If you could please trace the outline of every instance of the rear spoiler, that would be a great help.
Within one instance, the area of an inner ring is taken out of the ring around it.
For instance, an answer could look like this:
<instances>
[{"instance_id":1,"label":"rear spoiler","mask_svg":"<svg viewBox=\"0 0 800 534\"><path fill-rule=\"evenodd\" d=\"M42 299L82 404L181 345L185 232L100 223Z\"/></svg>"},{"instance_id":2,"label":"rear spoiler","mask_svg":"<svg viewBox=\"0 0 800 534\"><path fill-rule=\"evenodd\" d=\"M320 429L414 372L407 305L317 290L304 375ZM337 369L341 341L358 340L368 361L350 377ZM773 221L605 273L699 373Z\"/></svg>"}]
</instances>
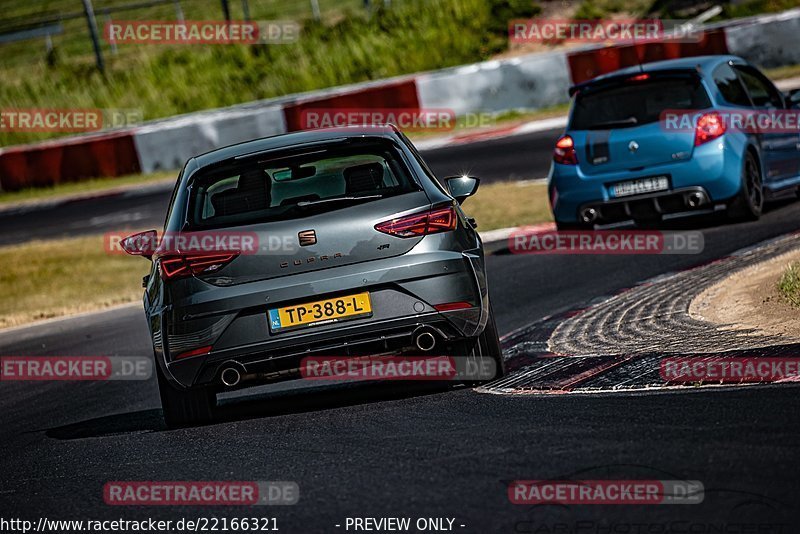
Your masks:
<instances>
[{"instance_id":1,"label":"rear spoiler","mask_svg":"<svg viewBox=\"0 0 800 534\"><path fill-rule=\"evenodd\" d=\"M664 77L690 76L701 71L699 65L693 70L685 68L679 69L669 69L646 72L642 71L596 78L574 85L569 88L569 96L572 97L579 92L589 88L604 88L609 86L618 85L622 82L627 81L643 81L651 78Z\"/></svg>"}]
</instances>

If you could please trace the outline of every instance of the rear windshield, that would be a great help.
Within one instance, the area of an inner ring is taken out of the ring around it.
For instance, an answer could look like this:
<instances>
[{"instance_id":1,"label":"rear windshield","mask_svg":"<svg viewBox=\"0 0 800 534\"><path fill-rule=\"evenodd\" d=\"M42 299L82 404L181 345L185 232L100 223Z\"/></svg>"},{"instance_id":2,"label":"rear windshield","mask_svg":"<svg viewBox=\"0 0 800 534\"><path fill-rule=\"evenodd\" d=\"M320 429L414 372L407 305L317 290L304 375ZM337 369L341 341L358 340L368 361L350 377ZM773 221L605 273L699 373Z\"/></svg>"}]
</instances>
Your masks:
<instances>
[{"instance_id":1,"label":"rear windshield","mask_svg":"<svg viewBox=\"0 0 800 534\"><path fill-rule=\"evenodd\" d=\"M697 76L668 78L660 76L646 80L631 81L605 88L592 89L579 93L575 103L570 129L575 130L610 129L633 127L658 121L661 113L666 110L698 110L710 107L711 103L705 90Z\"/></svg>"},{"instance_id":2,"label":"rear windshield","mask_svg":"<svg viewBox=\"0 0 800 534\"><path fill-rule=\"evenodd\" d=\"M395 148L388 142L369 140L343 146L318 148L301 153L269 155L269 159L235 166L200 175L194 179L190 194L188 222L193 228L231 226L297 218L389 197L417 190L417 186Z\"/></svg>"}]
</instances>

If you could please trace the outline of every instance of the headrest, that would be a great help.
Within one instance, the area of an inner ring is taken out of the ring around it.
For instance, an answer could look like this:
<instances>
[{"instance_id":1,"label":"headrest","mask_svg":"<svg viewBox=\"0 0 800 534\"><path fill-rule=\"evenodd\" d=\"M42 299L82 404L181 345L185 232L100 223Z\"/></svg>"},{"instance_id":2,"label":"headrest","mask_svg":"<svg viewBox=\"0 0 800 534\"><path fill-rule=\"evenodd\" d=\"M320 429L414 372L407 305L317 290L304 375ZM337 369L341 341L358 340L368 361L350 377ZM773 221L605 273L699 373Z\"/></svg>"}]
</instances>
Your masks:
<instances>
[{"instance_id":1,"label":"headrest","mask_svg":"<svg viewBox=\"0 0 800 534\"><path fill-rule=\"evenodd\" d=\"M383 187L384 168L382 163L374 163L364 164L346 168L343 172L346 186L345 189L346 194L363 193L375 191Z\"/></svg>"}]
</instances>

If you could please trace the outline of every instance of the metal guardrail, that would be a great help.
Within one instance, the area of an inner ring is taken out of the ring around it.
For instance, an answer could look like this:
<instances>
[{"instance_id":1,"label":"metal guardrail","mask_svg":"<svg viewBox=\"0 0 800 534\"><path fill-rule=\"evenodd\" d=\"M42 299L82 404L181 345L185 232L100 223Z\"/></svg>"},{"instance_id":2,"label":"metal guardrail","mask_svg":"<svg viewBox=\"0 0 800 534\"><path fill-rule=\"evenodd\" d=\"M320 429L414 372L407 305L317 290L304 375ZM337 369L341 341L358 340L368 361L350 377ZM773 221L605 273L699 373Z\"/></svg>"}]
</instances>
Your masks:
<instances>
[{"instance_id":1,"label":"metal guardrail","mask_svg":"<svg viewBox=\"0 0 800 534\"><path fill-rule=\"evenodd\" d=\"M64 30L62 25L59 21L58 23L48 25L8 32L0 33L0 44L20 41L43 37L48 37L52 35L57 35L62 34Z\"/></svg>"}]
</instances>

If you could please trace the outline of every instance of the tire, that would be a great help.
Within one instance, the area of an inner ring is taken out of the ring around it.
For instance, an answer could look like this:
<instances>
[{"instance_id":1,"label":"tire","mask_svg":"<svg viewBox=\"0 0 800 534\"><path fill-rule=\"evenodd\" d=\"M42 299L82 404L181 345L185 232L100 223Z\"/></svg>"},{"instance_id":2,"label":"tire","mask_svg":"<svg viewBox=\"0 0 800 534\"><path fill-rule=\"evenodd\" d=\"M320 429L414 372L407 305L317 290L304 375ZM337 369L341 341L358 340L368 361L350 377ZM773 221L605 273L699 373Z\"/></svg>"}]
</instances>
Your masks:
<instances>
[{"instance_id":1,"label":"tire","mask_svg":"<svg viewBox=\"0 0 800 534\"><path fill-rule=\"evenodd\" d=\"M740 191L729 206L727 212L729 219L734 220L747 220L754 221L759 219L763 208L764 198L763 183L759 164L752 152L748 151L745 157L742 171Z\"/></svg>"},{"instance_id":2,"label":"tire","mask_svg":"<svg viewBox=\"0 0 800 534\"><path fill-rule=\"evenodd\" d=\"M182 390L177 389L168 382L159 365L155 363L163 414L166 425L170 428L176 428L206 424L213 421L216 404L216 393L211 387L205 387Z\"/></svg>"},{"instance_id":3,"label":"tire","mask_svg":"<svg viewBox=\"0 0 800 534\"><path fill-rule=\"evenodd\" d=\"M495 365L495 374L490 380L495 380L505 376L505 364L492 308L490 303L489 310L489 317L486 325L483 331L475 340L468 355L468 359L479 365L486 358L491 359ZM474 381L464 382L465 385L472 386L484 383L489 380Z\"/></svg>"}]
</instances>

